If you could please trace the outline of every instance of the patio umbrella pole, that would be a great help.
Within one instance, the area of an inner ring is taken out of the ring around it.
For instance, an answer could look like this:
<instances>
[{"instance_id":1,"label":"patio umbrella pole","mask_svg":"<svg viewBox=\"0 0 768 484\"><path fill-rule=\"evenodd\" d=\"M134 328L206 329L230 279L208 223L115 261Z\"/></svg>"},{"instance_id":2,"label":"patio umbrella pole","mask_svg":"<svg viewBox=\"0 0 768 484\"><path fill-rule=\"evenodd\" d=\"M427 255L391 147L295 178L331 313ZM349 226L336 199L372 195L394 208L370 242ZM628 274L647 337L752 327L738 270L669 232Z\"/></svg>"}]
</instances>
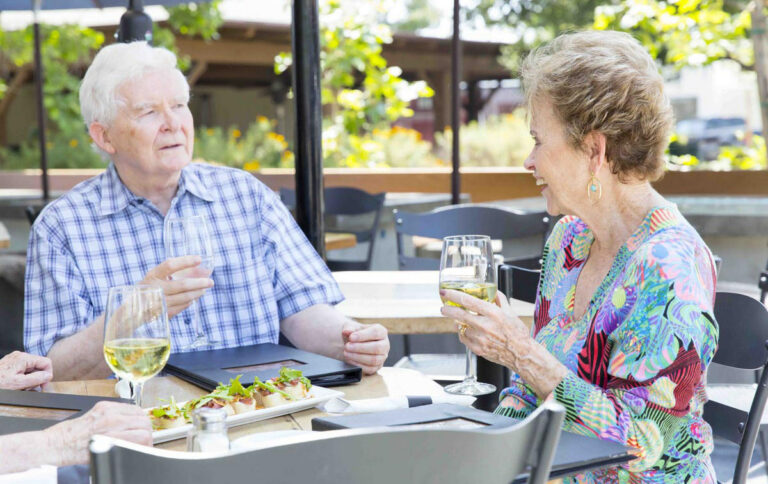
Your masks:
<instances>
[{"instance_id":1,"label":"patio umbrella pole","mask_svg":"<svg viewBox=\"0 0 768 484\"><path fill-rule=\"evenodd\" d=\"M309 241L321 256L325 257L323 210L322 133L318 12L317 0L293 0L291 32L293 57L292 76L296 122L295 151L296 217L299 226L303 230Z\"/></svg>"},{"instance_id":2,"label":"patio umbrella pole","mask_svg":"<svg viewBox=\"0 0 768 484\"><path fill-rule=\"evenodd\" d=\"M41 0L35 0L33 12L34 18L33 28L34 36L35 81L37 100L38 132L40 155L40 163L42 174L42 183L43 201L47 203L50 198L49 188L47 155L46 140L46 114L44 105L43 88L43 72L41 50L40 32L38 20L38 15L41 5Z\"/></svg>"},{"instance_id":3,"label":"patio umbrella pole","mask_svg":"<svg viewBox=\"0 0 768 484\"><path fill-rule=\"evenodd\" d=\"M460 5L459 0L454 0L453 5L453 25L452 48L451 77L451 98L452 154L452 167L451 182L452 204L460 204L460 162L459 143L460 129L460 97L461 63L460 20Z\"/></svg>"}]
</instances>

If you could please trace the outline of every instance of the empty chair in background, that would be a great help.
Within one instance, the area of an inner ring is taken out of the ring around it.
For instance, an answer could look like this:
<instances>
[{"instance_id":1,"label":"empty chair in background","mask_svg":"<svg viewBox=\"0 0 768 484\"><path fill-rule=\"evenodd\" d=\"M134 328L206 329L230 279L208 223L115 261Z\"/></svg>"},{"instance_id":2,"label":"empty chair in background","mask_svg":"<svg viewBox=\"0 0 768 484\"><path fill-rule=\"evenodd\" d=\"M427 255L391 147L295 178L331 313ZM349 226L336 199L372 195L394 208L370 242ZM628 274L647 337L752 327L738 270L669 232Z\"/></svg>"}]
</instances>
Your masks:
<instances>
[{"instance_id":1,"label":"empty chair in background","mask_svg":"<svg viewBox=\"0 0 768 484\"><path fill-rule=\"evenodd\" d=\"M368 243L366 258L362 260L343 260L327 258L326 262L331 271L360 270L370 270L372 257L379 225L380 217L386 194L382 193L373 195L353 187L330 187L324 189L324 194L326 225L326 232L335 233L353 233L356 237L358 243ZM296 195L294 189L280 188L281 201L292 211L296 205Z\"/></svg>"}]
</instances>

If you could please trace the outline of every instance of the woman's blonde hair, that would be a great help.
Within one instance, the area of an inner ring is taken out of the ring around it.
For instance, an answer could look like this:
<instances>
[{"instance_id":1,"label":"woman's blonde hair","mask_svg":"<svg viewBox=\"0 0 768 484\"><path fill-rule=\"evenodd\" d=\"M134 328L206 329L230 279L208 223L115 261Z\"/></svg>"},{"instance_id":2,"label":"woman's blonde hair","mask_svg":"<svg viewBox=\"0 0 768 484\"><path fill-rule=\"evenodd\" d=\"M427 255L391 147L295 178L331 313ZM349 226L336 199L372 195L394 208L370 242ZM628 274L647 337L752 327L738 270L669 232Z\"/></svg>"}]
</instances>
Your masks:
<instances>
[{"instance_id":1,"label":"woman's blonde hair","mask_svg":"<svg viewBox=\"0 0 768 484\"><path fill-rule=\"evenodd\" d=\"M582 148L585 136L594 131L602 133L606 138L606 155L612 171L623 181L630 177L654 181L662 176L664 169L664 152L668 142L673 119L670 104L663 91L663 81L653 60L640 44L629 34L611 31L587 31L562 35L530 53L523 63L521 77L529 111L535 101L542 100L551 103L557 116L564 124L569 143L576 148Z\"/></svg>"}]
</instances>

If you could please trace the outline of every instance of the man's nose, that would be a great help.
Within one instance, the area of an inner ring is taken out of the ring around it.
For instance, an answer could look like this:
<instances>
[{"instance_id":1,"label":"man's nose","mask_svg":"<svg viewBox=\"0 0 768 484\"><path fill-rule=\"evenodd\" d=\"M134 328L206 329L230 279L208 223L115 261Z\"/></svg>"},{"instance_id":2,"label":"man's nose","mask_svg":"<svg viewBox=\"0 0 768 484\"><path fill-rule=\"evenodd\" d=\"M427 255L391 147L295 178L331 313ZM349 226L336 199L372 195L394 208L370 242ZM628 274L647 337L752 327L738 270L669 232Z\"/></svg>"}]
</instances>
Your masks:
<instances>
[{"instance_id":1,"label":"man's nose","mask_svg":"<svg viewBox=\"0 0 768 484\"><path fill-rule=\"evenodd\" d=\"M179 115L169 106L164 109L164 129L171 131L177 131L181 125L181 121Z\"/></svg>"}]
</instances>

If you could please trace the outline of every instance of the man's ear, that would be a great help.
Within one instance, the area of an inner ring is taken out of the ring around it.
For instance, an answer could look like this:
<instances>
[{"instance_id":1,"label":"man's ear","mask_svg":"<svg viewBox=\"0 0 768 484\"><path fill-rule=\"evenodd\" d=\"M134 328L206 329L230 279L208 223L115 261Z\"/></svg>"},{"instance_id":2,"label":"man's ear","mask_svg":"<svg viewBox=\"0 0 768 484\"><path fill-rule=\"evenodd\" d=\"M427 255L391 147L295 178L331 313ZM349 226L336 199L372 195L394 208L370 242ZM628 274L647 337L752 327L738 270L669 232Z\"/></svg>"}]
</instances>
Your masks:
<instances>
[{"instance_id":1,"label":"man's ear","mask_svg":"<svg viewBox=\"0 0 768 484\"><path fill-rule=\"evenodd\" d=\"M589 165L591 173L598 173L603 165L607 163L606 154L606 138L604 134L598 131L592 131L585 136L585 141L584 143L589 160Z\"/></svg>"},{"instance_id":2,"label":"man's ear","mask_svg":"<svg viewBox=\"0 0 768 484\"><path fill-rule=\"evenodd\" d=\"M110 139L105 126L98 122L92 122L89 127L89 132L90 136L96 145L102 150L111 155L117 151L110 141Z\"/></svg>"}]
</instances>

